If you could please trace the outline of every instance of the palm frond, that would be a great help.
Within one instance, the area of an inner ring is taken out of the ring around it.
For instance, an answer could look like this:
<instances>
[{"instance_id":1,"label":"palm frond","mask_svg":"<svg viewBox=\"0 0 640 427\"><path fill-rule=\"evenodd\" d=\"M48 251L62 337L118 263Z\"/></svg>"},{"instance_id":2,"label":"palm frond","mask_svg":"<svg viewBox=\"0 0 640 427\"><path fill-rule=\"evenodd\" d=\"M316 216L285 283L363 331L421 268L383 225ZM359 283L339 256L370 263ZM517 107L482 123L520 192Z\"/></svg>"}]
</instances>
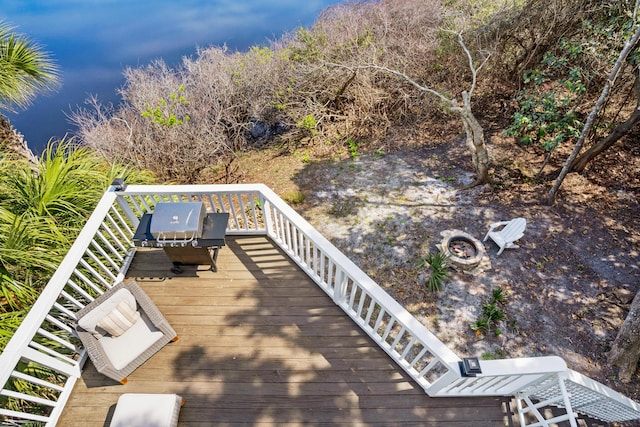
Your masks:
<instances>
[{"instance_id":1,"label":"palm frond","mask_svg":"<svg viewBox=\"0 0 640 427\"><path fill-rule=\"evenodd\" d=\"M28 311L28 309L24 308L26 309L16 311L12 311L5 313L0 313L0 352L2 352L11 338L22 322Z\"/></svg>"},{"instance_id":2,"label":"palm frond","mask_svg":"<svg viewBox=\"0 0 640 427\"><path fill-rule=\"evenodd\" d=\"M59 69L48 52L43 49L40 45L24 35L14 32L16 28L0 20L0 108L14 111L13 106L20 108L25 108L29 106L37 94L55 89L59 84Z\"/></svg>"},{"instance_id":3,"label":"palm frond","mask_svg":"<svg viewBox=\"0 0 640 427\"><path fill-rule=\"evenodd\" d=\"M4 274L0 274L0 314L18 311L31 307L31 306L37 297L37 292L27 283L21 283Z\"/></svg>"}]
</instances>

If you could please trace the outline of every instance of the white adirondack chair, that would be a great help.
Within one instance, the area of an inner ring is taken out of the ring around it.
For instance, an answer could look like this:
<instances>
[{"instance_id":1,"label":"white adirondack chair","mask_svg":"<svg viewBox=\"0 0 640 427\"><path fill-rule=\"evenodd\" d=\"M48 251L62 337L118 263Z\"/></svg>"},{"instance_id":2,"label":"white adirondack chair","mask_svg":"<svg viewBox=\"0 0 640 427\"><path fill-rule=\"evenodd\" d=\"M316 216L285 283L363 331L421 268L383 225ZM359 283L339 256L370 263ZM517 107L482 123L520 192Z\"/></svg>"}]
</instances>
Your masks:
<instances>
[{"instance_id":1,"label":"white adirondack chair","mask_svg":"<svg viewBox=\"0 0 640 427\"><path fill-rule=\"evenodd\" d=\"M526 226L526 220L520 217L508 221L504 221L491 224L488 232L484 237L483 242L490 238L500 247L497 256L501 254L505 248L518 248L519 246L513 243L523 236ZM501 227L503 227L497 231L494 230Z\"/></svg>"}]
</instances>

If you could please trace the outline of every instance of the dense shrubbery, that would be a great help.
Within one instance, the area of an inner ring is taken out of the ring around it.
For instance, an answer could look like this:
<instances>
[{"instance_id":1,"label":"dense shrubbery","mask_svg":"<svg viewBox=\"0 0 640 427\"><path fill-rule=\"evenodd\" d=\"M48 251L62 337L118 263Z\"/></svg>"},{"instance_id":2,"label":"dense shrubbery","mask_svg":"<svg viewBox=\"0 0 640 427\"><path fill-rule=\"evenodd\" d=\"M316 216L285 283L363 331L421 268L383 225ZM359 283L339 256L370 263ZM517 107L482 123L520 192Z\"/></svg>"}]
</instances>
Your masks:
<instances>
[{"instance_id":1,"label":"dense shrubbery","mask_svg":"<svg viewBox=\"0 0 640 427\"><path fill-rule=\"evenodd\" d=\"M575 142L584 126L583 119L592 107L619 52L627 39L633 32L632 4L628 2L606 2L581 0L563 2L530 1L529 6L511 18L515 24L503 34L503 41L500 45L502 56L499 62L521 78L521 87L516 96L518 108L506 133L515 137L519 143L541 147L547 153L542 168L546 165L554 150L563 143ZM608 135L612 126L634 106L625 98L632 94L638 57L637 50L631 56L616 82L614 100L601 116L600 121L594 132L593 139Z\"/></svg>"},{"instance_id":2,"label":"dense shrubbery","mask_svg":"<svg viewBox=\"0 0 640 427\"><path fill-rule=\"evenodd\" d=\"M27 161L0 160L0 353L59 264L104 192L115 177L125 177L129 182L150 183L152 177L147 173L134 172L128 168L108 164L101 158L85 148L78 148L67 141L60 145L50 146L41 157L36 174Z\"/></svg>"},{"instance_id":3,"label":"dense shrubbery","mask_svg":"<svg viewBox=\"0 0 640 427\"><path fill-rule=\"evenodd\" d=\"M415 71L420 78L433 77L445 80L444 66L438 66L436 30L441 21L438 1L416 1L404 2L368 2L336 6L324 12L312 29L298 29L267 47L254 47L243 53L232 53L218 47L200 49L195 58L185 58L179 67L170 70L161 60L142 68L125 70L126 83L121 92L123 101L116 108L101 106L97 100L90 100L90 107L73 115L83 142L108 158L128 162L153 170L163 180L194 182L206 168L226 172L236 152L278 134L285 143L318 138L353 138L382 131L392 123L412 121L428 112L433 104L395 78L368 70L356 70L348 68L361 63L383 63ZM184 102L176 102L177 91Z\"/></svg>"},{"instance_id":4,"label":"dense shrubbery","mask_svg":"<svg viewBox=\"0 0 640 427\"><path fill-rule=\"evenodd\" d=\"M365 65L376 64L399 70L425 85L454 99L470 85L469 65L454 36L443 29L461 30L470 53L479 59L492 54L480 77L484 111L492 108L491 99L518 99L518 104L502 101L503 116L507 117L518 108L511 131L520 141L541 143L548 151L577 135L586 106L592 105L630 24L631 3L590 0L529 0L525 1L451 0L444 6L436 0L382 1L347 2L327 9L311 29L300 28L268 46L251 48L246 52L229 52L217 46L198 50L196 58L185 58L181 65L171 70L161 60L141 68L126 70L121 103L114 107L101 106L98 100L90 100L90 107L73 115L82 142L109 158L152 170L164 181L197 182L204 171L216 174L222 180L232 180L232 162L239 150L277 140L286 146L323 140L343 143L349 139L381 144L388 129L395 126L412 126L438 115L439 120L448 120L438 100L425 95L397 77ZM628 91L634 78L628 66L616 90ZM605 111L606 120L616 120L616 111ZM460 131L453 115L448 128Z\"/></svg>"}]
</instances>

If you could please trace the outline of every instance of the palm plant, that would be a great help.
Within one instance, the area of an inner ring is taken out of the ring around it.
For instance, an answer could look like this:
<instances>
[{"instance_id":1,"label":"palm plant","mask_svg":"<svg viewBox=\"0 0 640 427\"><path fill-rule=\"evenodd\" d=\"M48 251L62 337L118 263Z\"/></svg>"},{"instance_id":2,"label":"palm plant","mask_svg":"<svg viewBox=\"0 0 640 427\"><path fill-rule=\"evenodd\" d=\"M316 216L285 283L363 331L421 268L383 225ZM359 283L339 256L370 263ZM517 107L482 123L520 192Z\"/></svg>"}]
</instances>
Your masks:
<instances>
[{"instance_id":1,"label":"palm plant","mask_svg":"<svg viewBox=\"0 0 640 427\"><path fill-rule=\"evenodd\" d=\"M420 260L419 268L423 268L428 267L430 270L430 275L426 284L429 291L436 292L442 290L444 280L445 280L448 274L448 265L449 257L441 251L436 252L431 252Z\"/></svg>"},{"instance_id":2,"label":"palm plant","mask_svg":"<svg viewBox=\"0 0 640 427\"><path fill-rule=\"evenodd\" d=\"M154 179L149 173L138 171L119 165L112 165L88 149L75 145L72 140L63 140L55 144L50 144L41 157L37 171L33 171L26 161L0 161L0 352L6 344L42 288L58 265L105 190L115 177L123 177L127 182L150 183Z\"/></svg>"},{"instance_id":3,"label":"palm plant","mask_svg":"<svg viewBox=\"0 0 640 427\"><path fill-rule=\"evenodd\" d=\"M15 32L15 28L4 21L0 21L0 109L13 111L14 107L25 108L29 106L37 94L51 90L59 85L59 70L49 54L40 47L37 43L25 36Z\"/></svg>"}]
</instances>

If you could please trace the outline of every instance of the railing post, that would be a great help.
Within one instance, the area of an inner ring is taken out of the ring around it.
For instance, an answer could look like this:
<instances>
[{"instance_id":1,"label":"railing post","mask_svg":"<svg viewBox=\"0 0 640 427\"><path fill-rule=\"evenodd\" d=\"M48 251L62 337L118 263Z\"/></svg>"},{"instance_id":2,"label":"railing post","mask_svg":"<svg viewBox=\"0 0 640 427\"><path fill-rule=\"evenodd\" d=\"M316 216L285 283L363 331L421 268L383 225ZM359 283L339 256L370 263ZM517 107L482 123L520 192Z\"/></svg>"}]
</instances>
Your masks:
<instances>
[{"instance_id":1,"label":"railing post","mask_svg":"<svg viewBox=\"0 0 640 427\"><path fill-rule=\"evenodd\" d=\"M433 397L437 396L440 392L453 384L461 379L461 375L457 366L449 366L448 372L440 377L426 388L425 387L425 391L429 396Z\"/></svg>"},{"instance_id":2,"label":"railing post","mask_svg":"<svg viewBox=\"0 0 640 427\"><path fill-rule=\"evenodd\" d=\"M128 202L127 203L122 194L117 194L116 201L118 205L123 212L126 217L132 224L134 231L138 227L139 223L139 219L132 209Z\"/></svg>"},{"instance_id":3,"label":"railing post","mask_svg":"<svg viewBox=\"0 0 640 427\"><path fill-rule=\"evenodd\" d=\"M346 289L347 276L342 269L338 268L338 270L336 273L336 280L334 290L333 300L336 305L340 305L345 299Z\"/></svg>"},{"instance_id":4,"label":"railing post","mask_svg":"<svg viewBox=\"0 0 640 427\"><path fill-rule=\"evenodd\" d=\"M264 217L265 230L267 235L271 235L273 226L272 221L272 211L271 213L272 206L270 202L264 195L261 191L260 194L260 199Z\"/></svg>"}]
</instances>

